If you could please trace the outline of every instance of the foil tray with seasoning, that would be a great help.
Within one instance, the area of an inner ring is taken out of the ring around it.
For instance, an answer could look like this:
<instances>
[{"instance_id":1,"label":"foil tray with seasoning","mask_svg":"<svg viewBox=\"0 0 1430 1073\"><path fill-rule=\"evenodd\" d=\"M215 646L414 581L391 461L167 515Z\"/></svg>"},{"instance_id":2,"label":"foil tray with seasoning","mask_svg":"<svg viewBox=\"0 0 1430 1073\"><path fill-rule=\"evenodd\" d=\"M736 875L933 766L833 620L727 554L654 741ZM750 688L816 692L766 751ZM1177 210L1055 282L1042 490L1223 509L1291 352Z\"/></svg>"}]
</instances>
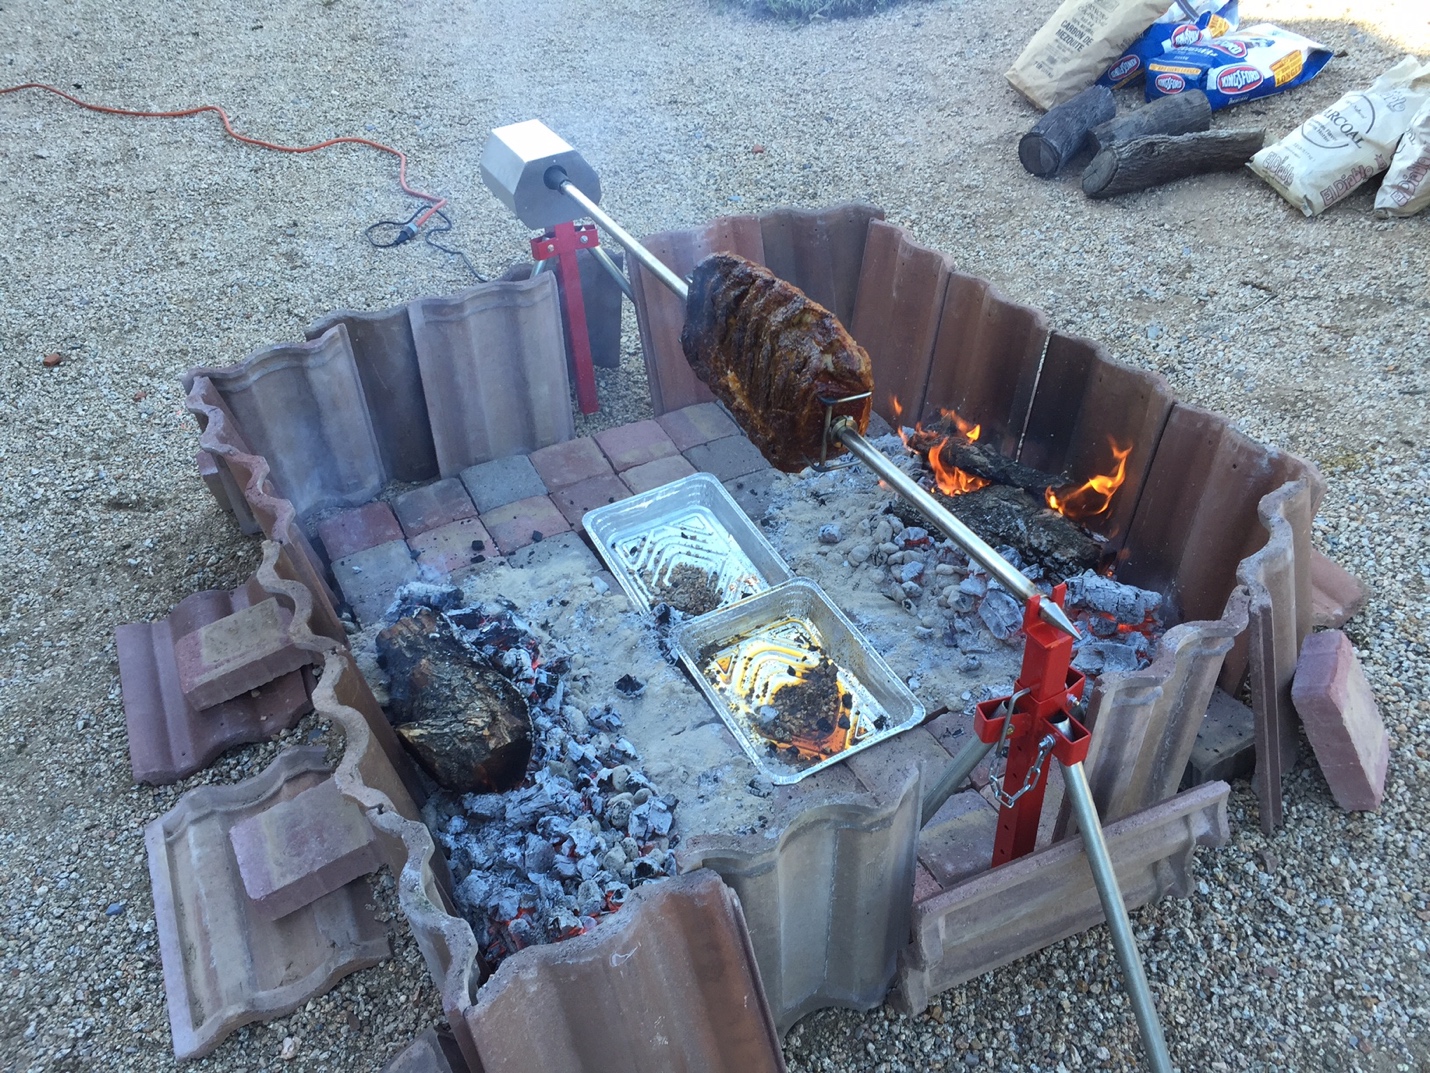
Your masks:
<instances>
[{"instance_id":1,"label":"foil tray with seasoning","mask_svg":"<svg viewBox=\"0 0 1430 1073\"><path fill-rule=\"evenodd\" d=\"M610 570L636 609L647 612L662 602L694 618L763 592L792 577L791 571L719 481L709 474L697 473L646 493L591 510L583 517L583 525Z\"/></svg>"},{"instance_id":2,"label":"foil tray with seasoning","mask_svg":"<svg viewBox=\"0 0 1430 1073\"><path fill-rule=\"evenodd\" d=\"M684 624L674 635L680 658L756 767L775 784L792 784L857 752L923 722L925 708L814 582L796 579Z\"/></svg>"}]
</instances>

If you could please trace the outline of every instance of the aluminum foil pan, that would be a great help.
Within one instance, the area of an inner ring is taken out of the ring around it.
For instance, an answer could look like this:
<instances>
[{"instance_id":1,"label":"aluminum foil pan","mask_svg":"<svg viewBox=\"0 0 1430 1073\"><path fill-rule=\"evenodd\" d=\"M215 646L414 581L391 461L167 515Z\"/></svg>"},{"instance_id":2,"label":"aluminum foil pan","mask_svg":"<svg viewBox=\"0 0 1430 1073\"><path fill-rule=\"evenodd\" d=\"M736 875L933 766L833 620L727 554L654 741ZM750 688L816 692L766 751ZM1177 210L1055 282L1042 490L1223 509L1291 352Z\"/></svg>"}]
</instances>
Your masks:
<instances>
[{"instance_id":1,"label":"aluminum foil pan","mask_svg":"<svg viewBox=\"0 0 1430 1073\"><path fill-rule=\"evenodd\" d=\"M717 479L700 472L649 492L592 510L584 516L583 524L606 564L636 608L646 611L664 602L694 617L750 597L792 577L791 571Z\"/></svg>"},{"instance_id":2,"label":"aluminum foil pan","mask_svg":"<svg viewBox=\"0 0 1430 1073\"><path fill-rule=\"evenodd\" d=\"M682 661L756 767L775 784L792 783L922 722L926 710L860 633L813 582L798 578L682 625L674 639Z\"/></svg>"}]
</instances>

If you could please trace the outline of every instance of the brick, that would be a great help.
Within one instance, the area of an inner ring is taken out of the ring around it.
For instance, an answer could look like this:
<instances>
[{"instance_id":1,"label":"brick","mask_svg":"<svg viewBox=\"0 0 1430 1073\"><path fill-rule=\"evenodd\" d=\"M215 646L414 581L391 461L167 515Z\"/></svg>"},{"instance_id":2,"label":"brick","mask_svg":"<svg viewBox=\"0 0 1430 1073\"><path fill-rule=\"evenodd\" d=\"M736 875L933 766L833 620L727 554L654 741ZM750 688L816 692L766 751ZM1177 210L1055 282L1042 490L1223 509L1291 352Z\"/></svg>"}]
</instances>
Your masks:
<instances>
[{"instance_id":1,"label":"brick","mask_svg":"<svg viewBox=\"0 0 1430 1073\"><path fill-rule=\"evenodd\" d=\"M545 447L532 453L529 459L549 491L555 491L594 477L613 474L613 470L597 443L590 437L584 437Z\"/></svg>"},{"instance_id":2,"label":"brick","mask_svg":"<svg viewBox=\"0 0 1430 1073\"><path fill-rule=\"evenodd\" d=\"M333 572L344 597L363 627L380 621L399 588L417 577L417 566L406 543L401 538L347 556L333 563Z\"/></svg>"},{"instance_id":3,"label":"brick","mask_svg":"<svg viewBox=\"0 0 1430 1073\"><path fill-rule=\"evenodd\" d=\"M344 797L330 778L235 823L228 833L246 893L263 919L276 921L380 867L382 862L374 844L372 829L360 808Z\"/></svg>"},{"instance_id":4,"label":"brick","mask_svg":"<svg viewBox=\"0 0 1430 1073\"><path fill-rule=\"evenodd\" d=\"M539 532L543 538L570 531L571 526L549 497L540 495L508 504L481 515L481 521L502 555L507 555L533 542L533 534Z\"/></svg>"},{"instance_id":5,"label":"brick","mask_svg":"<svg viewBox=\"0 0 1430 1073\"><path fill-rule=\"evenodd\" d=\"M528 457L523 454L497 459L469 467L461 472L461 479L480 515L516 501L546 494L547 488Z\"/></svg>"},{"instance_id":6,"label":"brick","mask_svg":"<svg viewBox=\"0 0 1430 1073\"><path fill-rule=\"evenodd\" d=\"M711 473L723 481L735 479L769 466L758 450L744 435L735 435L693 447L684 452L685 456L698 470Z\"/></svg>"},{"instance_id":7,"label":"brick","mask_svg":"<svg viewBox=\"0 0 1430 1073\"><path fill-rule=\"evenodd\" d=\"M327 552L330 561L336 561L385 543L403 540L402 528L391 508L385 502L372 502L358 508L344 511L326 519L318 524L318 536Z\"/></svg>"},{"instance_id":8,"label":"brick","mask_svg":"<svg viewBox=\"0 0 1430 1073\"><path fill-rule=\"evenodd\" d=\"M504 561L513 569L548 569L575 578L592 577L602 574L613 592L619 593L619 588L578 533L568 531L521 548Z\"/></svg>"},{"instance_id":9,"label":"brick","mask_svg":"<svg viewBox=\"0 0 1430 1073\"><path fill-rule=\"evenodd\" d=\"M406 536L410 539L453 522L476 517L478 512L463 484L458 478L446 478L402 494L393 500L392 506Z\"/></svg>"},{"instance_id":10,"label":"brick","mask_svg":"<svg viewBox=\"0 0 1430 1073\"><path fill-rule=\"evenodd\" d=\"M947 888L964 879L987 871L990 867L999 812L977 791L969 789L951 796L920 833L918 857L942 888ZM930 772L930 778L936 778L938 774Z\"/></svg>"},{"instance_id":11,"label":"brick","mask_svg":"<svg viewBox=\"0 0 1430 1073\"><path fill-rule=\"evenodd\" d=\"M639 465L680 454L677 447L661 426L654 420L644 420L604 430L595 434L594 439L618 473Z\"/></svg>"},{"instance_id":12,"label":"brick","mask_svg":"<svg viewBox=\"0 0 1430 1073\"><path fill-rule=\"evenodd\" d=\"M738 433L739 429L726 413L716 404L707 402L689 406L663 414L655 419L679 451L683 452L695 446Z\"/></svg>"},{"instance_id":13,"label":"brick","mask_svg":"<svg viewBox=\"0 0 1430 1073\"><path fill-rule=\"evenodd\" d=\"M1310 569L1312 589L1313 625L1322 628L1338 628L1346 623L1364 606L1367 594L1361 582L1342 567L1319 551L1312 548L1310 559Z\"/></svg>"},{"instance_id":14,"label":"brick","mask_svg":"<svg viewBox=\"0 0 1430 1073\"><path fill-rule=\"evenodd\" d=\"M550 497L572 528L579 527L583 516L589 510L629 497L630 492L625 483L616 475L606 475L592 478L553 493Z\"/></svg>"},{"instance_id":15,"label":"brick","mask_svg":"<svg viewBox=\"0 0 1430 1073\"><path fill-rule=\"evenodd\" d=\"M1250 708L1220 688L1213 691L1205 717L1198 731L1184 782L1184 787L1217 780L1229 782L1236 778L1250 778L1255 766L1255 739L1254 714Z\"/></svg>"},{"instance_id":16,"label":"brick","mask_svg":"<svg viewBox=\"0 0 1430 1073\"><path fill-rule=\"evenodd\" d=\"M773 495L789 483L790 477L769 466L723 482L724 486L747 516L758 523L769 514Z\"/></svg>"},{"instance_id":17,"label":"brick","mask_svg":"<svg viewBox=\"0 0 1430 1073\"><path fill-rule=\"evenodd\" d=\"M501 556L487 530L477 518L465 518L436 528L410 540L409 547L416 553L419 567L425 566L444 576L449 577L493 565ZM484 556L481 563L473 562L477 555ZM480 542L481 548L473 548L474 542Z\"/></svg>"},{"instance_id":18,"label":"brick","mask_svg":"<svg viewBox=\"0 0 1430 1073\"><path fill-rule=\"evenodd\" d=\"M640 494L696 473L695 469L684 457L678 455L671 457L663 458L629 468L619 476L632 493Z\"/></svg>"},{"instance_id":19,"label":"brick","mask_svg":"<svg viewBox=\"0 0 1430 1073\"><path fill-rule=\"evenodd\" d=\"M291 614L270 597L198 628L174 641L174 654L180 686L186 701L195 709L208 708L243 695L311 662L313 657L293 644L287 632Z\"/></svg>"},{"instance_id":20,"label":"brick","mask_svg":"<svg viewBox=\"0 0 1430 1073\"><path fill-rule=\"evenodd\" d=\"M1303 644L1292 686L1292 700L1337 804L1346 811L1375 810L1381 803L1389 757L1389 743L1379 710L1350 640L1340 631L1331 630L1309 635Z\"/></svg>"}]
</instances>

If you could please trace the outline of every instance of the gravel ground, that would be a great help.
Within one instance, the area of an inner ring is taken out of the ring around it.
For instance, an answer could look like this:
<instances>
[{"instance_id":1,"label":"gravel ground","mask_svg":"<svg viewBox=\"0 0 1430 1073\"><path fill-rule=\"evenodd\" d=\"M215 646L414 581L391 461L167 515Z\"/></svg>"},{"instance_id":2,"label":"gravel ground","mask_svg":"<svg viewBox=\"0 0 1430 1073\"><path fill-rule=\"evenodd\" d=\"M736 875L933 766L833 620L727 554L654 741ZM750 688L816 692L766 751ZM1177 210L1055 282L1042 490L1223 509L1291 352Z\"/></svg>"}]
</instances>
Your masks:
<instances>
[{"instance_id":1,"label":"gravel ground","mask_svg":"<svg viewBox=\"0 0 1430 1073\"><path fill-rule=\"evenodd\" d=\"M451 196L459 240L489 273L522 254L525 233L482 188L477 163L487 128L538 114L585 151L604 177L607 208L637 233L692 224L720 213L864 198L1015 298L1043 305L1055 326L1099 338L1121 359L1164 373L1182 398L1231 415L1247 433L1315 458L1331 483L1315 536L1328 553L1372 583L1372 602L1351 626L1394 742L1385 805L1376 815L1341 815L1309 762L1286 781L1287 827L1263 840L1248 787L1233 789L1231 844L1196 859L1196 893L1134 914L1175 1061L1183 1070L1424 1068L1430 1061L1425 965L1430 882L1421 806L1430 785L1425 602L1427 583L1427 220L1376 223L1365 190L1317 221L1305 221L1249 173L1210 177L1104 204L1084 201L1074 179L1039 183L1019 170L1013 147L1035 116L1000 77L1052 1L933 0L860 21L765 24L691 0L542 0L411 6L391 1L208 3L5 0L0 5L0 82L49 80L98 100L159 108L216 100L251 133L297 142L350 132L388 139L412 153L414 177ZM461 264L417 245L374 252L359 233L371 221L410 213L385 160L351 148L295 159L239 146L217 135L212 117L155 123L102 117L33 94L0 98L0 208L11 234L0 250L0 863L0 1068L7 1070L163 1070L172 1064L141 829L194 783L233 780L262 768L281 743L240 750L181 786L136 789L129 774L112 632L116 624L158 617L189 592L240 583L258 553L212 505L192 469L196 436L176 381L188 365L230 363L336 307L373 308L465 285ZM792 1070L1133 1068L1140 1053L1106 933L1099 928L950 992L923 1018L827 1012L809 1017L787 1041ZM355 976L289 1018L240 1032L194 1070L374 1070L441 1011L399 917L392 962ZM1385 68L1407 48L1430 52L1424 0L1356 4L1366 25L1345 22L1346 0L1244 0L1243 18L1271 17L1346 51L1311 85L1239 110L1276 135ZM610 421L648 408L638 354L630 345L624 368L602 377ZM324 732L304 724L284 741Z\"/></svg>"}]
</instances>

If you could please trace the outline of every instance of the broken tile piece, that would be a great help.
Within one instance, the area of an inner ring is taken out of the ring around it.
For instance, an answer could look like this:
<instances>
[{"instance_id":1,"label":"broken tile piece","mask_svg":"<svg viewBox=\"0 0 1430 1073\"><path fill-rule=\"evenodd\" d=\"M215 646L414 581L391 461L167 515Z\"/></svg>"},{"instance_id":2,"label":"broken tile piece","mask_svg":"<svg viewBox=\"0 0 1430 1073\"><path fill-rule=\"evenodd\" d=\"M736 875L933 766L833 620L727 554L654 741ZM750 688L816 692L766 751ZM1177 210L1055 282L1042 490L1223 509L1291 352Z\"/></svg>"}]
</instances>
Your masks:
<instances>
[{"instance_id":1,"label":"broken tile piece","mask_svg":"<svg viewBox=\"0 0 1430 1073\"><path fill-rule=\"evenodd\" d=\"M333 572L344 597L361 624L366 626L381 620L399 588L417 577L417 568L407 544L399 535L398 539L366 549L333 562Z\"/></svg>"},{"instance_id":2,"label":"broken tile piece","mask_svg":"<svg viewBox=\"0 0 1430 1073\"><path fill-rule=\"evenodd\" d=\"M731 436L693 447L684 452L685 456L698 470L713 473L721 482L738 478L767 467L767 463L756 447L743 435Z\"/></svg>"},{"instance_id":3,"label":"broken tile piece","mask_svg":"<svg viewBox=\"0 0 1430 1073\"><path fill-rule=\"evenodd\" d=\"M540 449L530 454L530 461L548 489L555 491L594 477L611 475L614 471L595 440L590 437L582 437Z\"/></svg>"},{"instance_id":4,"label":"broken tile piece","mask_svg":"<svg viewBox=\"0 0 1430 1073\"><path fill-rule=\"evenodd\" d=\"M365 905L371 900L365 881L358 880L323 896L277 922L266 920L245 893L228 835L234 825L329 779L322 747L287 749L263 772L235 785L203 786L185 793L174 808L147 826L145 839L155 903L155 919L176 1058L187 1059L207 1054L240 1025L285 1015L331 988L344 975L382 961L389 952L384 928Z\"/></svg>"},{"instance_id":5,"label":"broken tile piece","mask_svg":"<svg viewBox=\"0 0 1430 1073\"><path fill-rule=\"evenodd\" d=\"M244 888L260 915L267 921L282 918L381 866L370 825L360 808L342 796L333 780L327 779L234 824L228 832Z\"/></svg>"},{"instance_id":6,"label":"broken tile piece","mask_svg":"<svg viewBox=\"0 0 1430 1073\"><path fill-rule=\"evenodd\" d=\"M516 501L546 494L547 488L526 454L496 459L469 467L461 472L461 479L480 515Z\"/></svg>"},{"instance_id":7,"label":"broken tile piece","mask_svg":"<svg viewBox=\"0 0 1430 1073\"><path fill-rule=\"evenodd\" d=\"M654 420L644 420L603 430L595 434L594 438L618 474L638 465L673 456L679 453L675 445L659 423Z\"/></svg>"},{"instance_id":8,"label":"broken tile piece","mask_svg":"<svg viewBox=\"0 0 1430 1073\"><path fill-rule=\"evenodd\" d=\"M332 562L385 543L403 539L403 532L396 516L386 502L375 501L354 509L342 511L318 523L318 536Z\"/></svg>"},{"instance_id":9,"label":"broken tile piece","mask_svg":"<svg viewBox=\"0 0 1430 1073\"><path fill-rule=\"evenodd\" d=\"M208 708L243 695L311 662L313 655L298 648L290 639L287 628L292 615L271 598L247 606L178 638L174 644L174 656L181 688L188 703L196 709Z\"/></svg>"},{"instance_id":10,"label":"broken tile piece","mask_svg":"<svg viewBox=\"0 0 1430 1073\"><path fill-rule=\"evenodd\" d=\"M695 446L738 433L739 429L727 414L714 403L699 403L660 415L656 420L680 452Z\"/></svg>"},{"instance_id":11,"label":"broken tile piece","mask_svg":"<svg viewBox=\"0 0 1430 1073\"><path fill-rule=\"evenodd\" d=\"M1337 804L1346 811L1374 810L1381 804L1389 757L1389 741L1374 697L1350 640L1341 631L1331 630L1309 635L1302 646L1292 687L1292 700Z\"/></svg>"},{"instance_id":12,"label":"broken tile piece","mask_svg":"<svg viewBox=\"0 0 1430 1073\"><path fill-rule=\"evenodd\" d=\"M502 555L508 555L520 548L559 533L569 532L571 526L549 497L539 496L510 503L482 515L481 520Z\"/></svg>"},{"instance_id":13,"label":"broken tile piece","mask_svg":"<svg viewBox=\"0 0 1430 1073\"><path fill-rule=\"evenodd\" d=\"M476 516L477 510L460 479L453 477L439 480L431 484L411 490L395 498L391 505L408 540L447 524Z\"/></svg>"},{"instance_id":14,"label":"broken tile piece","mask_svg":"<svg viewBox=\"0 0 1430 1073\"><path fill-rule=\"evenodd\" d=\"M478 518L472 517L452 522L431 530L409 540L409 547L416 553L419 567L428 567L445 577L455 576L493 564L501 557L493 540ZM475 561L480 556L481 563Z\"/></svg>"},{"instance_id":15,"label":"broken tile piece","mask_svg":"<svg viewBox=\"0 0 1430 1073\"><path fill-rule=\"evenodd\" d=\"M486 1073L527 1073L534 1070L738 1070L742 1073L775 1073L784 1069L778 1038L750 951L750 940L736 897L712 871L704 869L637 889L620 912L605 919L594 930L556 944L527 947L506 960L476 994L476 1003L464 1013Z\"/></svg>"},{"instance_id":16,"label":"broken tile piece","mask_svg":"<svg viewBox=\"0 0 1430 1073\"><path fill-rule=\"evenodd\" d=\"M682 456L676 455L632 467L621 474L621 479L633 494L640 494L696 473L695 468Z\"/></svg>"},{"instance_id":17,"label":"broken tile piece","mask_svg":"<svg viewBox=\"0 0 1430 1073\"><path fill-rule=\"evenodd\" d=\"M631 493L625 483L614 474L589 479L563 489L552 494L551 499L573 529L578 528L584 515L588 511L628 497Z\"/></svg>"},{"instance_id":18,"label":"broken tile piece","mask_svg":"<svg viewBox=\"0 0 1430 1073\"><path fill-rule=\"evenodd\" d=\"M1338 629L1358 613L1365 603L1367 594L1361 582L1337 563L1316 549L1312 549L1310 559L1313 625L1320 628Z\"/></svg>"}]
</instances>

